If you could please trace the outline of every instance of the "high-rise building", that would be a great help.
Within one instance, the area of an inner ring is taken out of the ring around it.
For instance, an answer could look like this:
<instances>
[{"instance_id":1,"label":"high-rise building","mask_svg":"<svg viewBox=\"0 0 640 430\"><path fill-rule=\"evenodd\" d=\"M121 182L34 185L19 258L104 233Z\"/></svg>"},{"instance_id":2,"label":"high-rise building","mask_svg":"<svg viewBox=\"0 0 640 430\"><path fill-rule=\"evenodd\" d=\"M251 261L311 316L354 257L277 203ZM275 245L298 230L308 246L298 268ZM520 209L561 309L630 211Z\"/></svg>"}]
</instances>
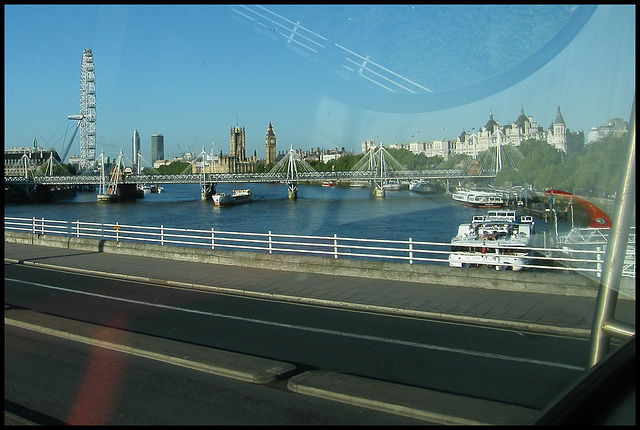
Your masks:
<instances>
[{"instance_id":1,"label":"high-rise building","mask_svg":"<svg viewBox=\"0 0 640 430\"><path fill-rule=\"evenodd\" d=\"M137 129L134 129L132 140L132 156L134 172L135 170L136 172L139 165L139 162L138 155L140 151L140 137L138 132Z\"/></svg>"},{"instance_id":2,"label":"high-rise building","mask_svg":"<svg viewBox=\"0 0 640 430\"><path fill-rule=\"evenodd\" d=\"M154 164L158 160L164 160L164 138L162 134L154 133L151 138L151 163Z\"/></svg>"},{"instance_id":3,"label":"high-rise building","mask_svg":"<svg viewBox=\"0 0 640 430\"><path fill-rule=\"evenodd\" d=\"M265 141L266 149L266 164L275 163L276 157L276 138L271 121L270 121L266 135Z\"/></svg>"}]
</instances>

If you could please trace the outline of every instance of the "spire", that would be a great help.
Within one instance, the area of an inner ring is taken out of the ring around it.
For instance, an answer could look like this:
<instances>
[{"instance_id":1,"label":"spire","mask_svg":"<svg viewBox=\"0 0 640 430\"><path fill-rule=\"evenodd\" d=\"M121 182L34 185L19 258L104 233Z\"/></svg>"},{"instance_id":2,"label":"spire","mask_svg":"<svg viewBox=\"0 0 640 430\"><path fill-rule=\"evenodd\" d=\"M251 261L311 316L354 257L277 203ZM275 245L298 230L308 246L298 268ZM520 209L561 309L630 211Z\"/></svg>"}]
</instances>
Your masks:
<instances>
[{"instance_id":1,"label":"spire","mask_svg":"<svg viewBox=\"0 0 640 430\"><path fill-rule=\"evenodd\" d=\"M525 123L530 122L530 121L525 115L523 106L521 104L521 113L517 120L516 121L516 125L519 129L524 130L525 128Z\"/></svg>"},{"instance_id":2,"label":"spire","mask_svg":"<svg viewBox=\"0 0 640 430\"><path fill-rule=\"evenodd\" d=\"M491 109L490 112L490 118L486 125L486 129L493 133L495 128L497 125L496 121L493 119L493 115Z\"/></svg>"},{"instance_id":3,"label":"spire","mask_svg":"<svg viewBox=\"0 0 640 430\"><path fill-rule=\"evenodd\" d=\"M558 106L557 110L557 114L556 118L554 122L556 124L565 124L565 122L560 111L560 106Z\"/></svg>"}]
</instances>

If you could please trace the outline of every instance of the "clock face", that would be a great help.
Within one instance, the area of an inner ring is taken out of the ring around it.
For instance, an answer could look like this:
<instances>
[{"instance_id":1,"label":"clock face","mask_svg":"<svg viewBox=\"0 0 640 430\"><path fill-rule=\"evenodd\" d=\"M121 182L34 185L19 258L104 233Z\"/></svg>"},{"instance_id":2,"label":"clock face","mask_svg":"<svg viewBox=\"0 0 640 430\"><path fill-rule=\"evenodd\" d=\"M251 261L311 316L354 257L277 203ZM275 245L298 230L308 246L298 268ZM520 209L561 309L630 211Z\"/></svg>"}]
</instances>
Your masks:
<instances>
[{"instance_id":1,"label":"clock face","mask_svg":"<svg viewBox=\"0 0 640 430\"><path fill-rule=\"evenodd\" d=\"M274 139L271 139L270 142L272 144L275 142Z\"/></svg>"}]
</instances>

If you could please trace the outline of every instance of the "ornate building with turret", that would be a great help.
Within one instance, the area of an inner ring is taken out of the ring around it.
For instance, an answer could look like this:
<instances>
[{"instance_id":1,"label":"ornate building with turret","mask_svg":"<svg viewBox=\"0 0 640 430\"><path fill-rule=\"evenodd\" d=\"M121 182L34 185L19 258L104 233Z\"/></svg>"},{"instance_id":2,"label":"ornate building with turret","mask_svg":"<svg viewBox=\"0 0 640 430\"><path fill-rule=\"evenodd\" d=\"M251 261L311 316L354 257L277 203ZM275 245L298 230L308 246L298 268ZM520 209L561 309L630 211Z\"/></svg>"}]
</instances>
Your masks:
<instances>
[{"instance_id":1,"label":"ornate building with turret","mask_svg":"<svg viewBox=\"0 0 640 430\"><path fill-rule=\"evenodd\" d=\"M575 148L576 150L584 146L584 132L569 132L560 110L558 105L556 117L548 129L538 126L531 116L526 116L522 106L520 115L516 121L505 126L501 126L494 118L491 111L488 122L476 132L469 134L464 131L453 143L451 152L470 155L476 155L498 145L509 145L518 146L526 140L539 140L546 141L553 147L566 153Z\"/></svg>"}]
</instances>

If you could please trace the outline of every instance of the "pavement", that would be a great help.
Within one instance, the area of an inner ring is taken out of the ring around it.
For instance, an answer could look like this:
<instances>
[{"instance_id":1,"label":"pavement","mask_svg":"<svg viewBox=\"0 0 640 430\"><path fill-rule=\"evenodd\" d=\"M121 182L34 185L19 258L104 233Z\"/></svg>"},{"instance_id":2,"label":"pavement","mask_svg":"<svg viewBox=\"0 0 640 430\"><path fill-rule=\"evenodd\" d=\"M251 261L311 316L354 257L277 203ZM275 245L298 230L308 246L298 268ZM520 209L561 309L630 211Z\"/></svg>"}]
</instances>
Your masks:
<instances>
[{"instance_id":1,"label":"pavement","mask_svg":"<svg viewBox=\"0 0 640 430\"><path fill-rule=\"evenodd\" d=\"M162 259L5 242L5 263L16 263L69 270L87 274L104 275L165 285L194 288L208 291L343 308L494 327L529 333L541 333L582 338L589 338L597 298L438 285L418 282L395 281L295 272ZM386 411L442 424L519 424L529 422L537 411L409 387L375 381L366 382L361 378L329 372L303 372L290 378L287 387L292 391ZM264 385L294 371L289 364L250 357L240 358L229 353L140 335L126 345L91 338L91 324L75 322L23 310L9 309L5 308L5 323L87 343L101 342L101 346ZM619 300L616 309L616 319L635 323L635 300ZM460 403L469 404L464 408L450 408Z\"/></svg>"}]
</instances>

